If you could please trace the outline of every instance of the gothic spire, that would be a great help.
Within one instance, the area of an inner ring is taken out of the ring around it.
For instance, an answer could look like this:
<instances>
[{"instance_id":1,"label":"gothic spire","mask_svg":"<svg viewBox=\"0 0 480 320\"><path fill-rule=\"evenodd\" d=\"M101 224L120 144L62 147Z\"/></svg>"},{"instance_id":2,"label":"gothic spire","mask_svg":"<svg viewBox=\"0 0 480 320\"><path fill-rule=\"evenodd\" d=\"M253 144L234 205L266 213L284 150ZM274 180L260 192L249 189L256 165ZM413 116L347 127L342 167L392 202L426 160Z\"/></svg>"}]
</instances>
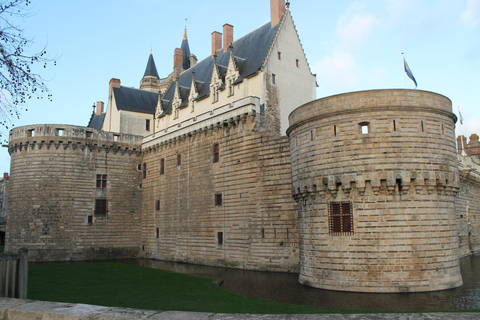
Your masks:
<instances>
[{"instance_id":1,"label":"gothic spire","mask_svg":"<svg viewBox=\"0 0 480 320\"><path fill-rule=\"evenodd\" d=\"M159 78L159 77L154 60L152 50L150 50L150 53L147 65L145 72L144 77L149 76L153 76L157 78Z\"/></svg>"},{"instance_id":2,"label":"gothic spire","mask_svg":"<svg viewBox=\"0 0 480 320\"><path fill-rule=\"evenodd\" d=\"M181 46L180 49L181 47L183 55L182 62L183 60L182 66L183 70L186 70L190 68L190 51L188 43L187 31L186 24L187 19L185 19L185 27L184 34Z\"/></svg>"}]
</instances>

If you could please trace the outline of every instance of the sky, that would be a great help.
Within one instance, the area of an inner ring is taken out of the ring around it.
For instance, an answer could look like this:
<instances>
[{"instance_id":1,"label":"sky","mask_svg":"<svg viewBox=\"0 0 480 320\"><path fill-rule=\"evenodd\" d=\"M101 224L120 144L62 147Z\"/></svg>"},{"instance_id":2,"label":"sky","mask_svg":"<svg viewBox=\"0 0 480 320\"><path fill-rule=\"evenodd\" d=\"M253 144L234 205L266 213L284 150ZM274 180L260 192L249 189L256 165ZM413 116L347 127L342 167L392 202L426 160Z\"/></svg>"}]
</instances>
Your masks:
<instances>
[{"instance_id":1,"label":"sky","mask_svg":"<svg viewBox=\"0 0 480 320\"><path fill-rule=\"evenodd\" d=\"M57 62L44 69L42 65L35 69L45 80L53 99L31 99L19 118L10 121L10 127L37 124L66 124L86 126L92 113L92 105L97 101L107 102L108 84L111 78L119 78L123 86L138 87L145 70L151 49L160 77L166 77L172 71L174 49L181 45L186 19L190 50L200 61L211 53L211 32L222 32L223 24L228 23L234 26L234 40L270 21L270 0L220 1L208 0L201 1L131 0L92 0L76 1L54 0L32 0L31 16L19 22L25 33L35 43L27 49L34 54L45 46L48 56ZM468 137L474 133L480 134L480 101L477 97L480 87L480 0L290 0L290 10L312 72L317 75L317 98L351 91L399 88L415 89L415 84L404 75L402 51L418 84L417 89L436 92L451 98L453 112L458 115L459 108L463 118L463 125L457 124L456 131ZM0 149L0 172L9 172L10 160L6 147Z\"/></svg>"}]
</instances>

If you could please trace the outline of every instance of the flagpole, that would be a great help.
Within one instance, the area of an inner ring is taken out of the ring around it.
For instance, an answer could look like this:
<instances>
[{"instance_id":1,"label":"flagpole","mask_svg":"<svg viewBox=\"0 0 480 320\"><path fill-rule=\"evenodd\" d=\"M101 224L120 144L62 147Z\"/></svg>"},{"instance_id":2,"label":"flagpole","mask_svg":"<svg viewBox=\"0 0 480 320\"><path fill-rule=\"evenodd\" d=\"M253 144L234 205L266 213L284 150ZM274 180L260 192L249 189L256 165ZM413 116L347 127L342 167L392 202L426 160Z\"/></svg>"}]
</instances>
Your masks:
<instances>
[{"instance_id":1,"label":"flagpole","mask_svg":"<svg viewBox=\"0 0 480 320\"><path fill-rule=\"evenodd\" d=\"M406 74L404 69L404 75L405 89L407 88L406 81ZM405 65L404 52L402 52L403 66L404 67Z\"/></svg>"}]
</instances>

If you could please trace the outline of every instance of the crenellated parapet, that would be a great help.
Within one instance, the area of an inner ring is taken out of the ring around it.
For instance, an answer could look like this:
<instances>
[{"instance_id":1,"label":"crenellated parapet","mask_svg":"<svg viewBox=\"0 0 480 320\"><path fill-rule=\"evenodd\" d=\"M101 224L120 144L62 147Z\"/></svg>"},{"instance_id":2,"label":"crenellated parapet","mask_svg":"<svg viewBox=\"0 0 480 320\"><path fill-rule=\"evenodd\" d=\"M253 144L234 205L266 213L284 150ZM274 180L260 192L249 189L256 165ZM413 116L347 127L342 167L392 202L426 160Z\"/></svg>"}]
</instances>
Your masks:
<instances>
[{"instance_id":1,"label":"crenellated parapet","mask_svg":"<svg viewBox=\"0 0 480 320\"><path fill-rule=\"evenodd\" d=\"M78 148L84 151L87 147L90 151L99 150L116 153L118 152L139 155L141 151L142 136L123 134L118 134L110 132L100 131L92 128L68 125L62 125L48 124L46 125L32 125L19 127L11 130L10 133L9 150L10 154L23 151L32 150L52 149L75 150Z\"/></svg>"},{"instance_id":2,"label":"crenellated parapet","mask_svg":"<svg viewBox=\"0 0 480 320\"><path fill-rule=\"evenodd\" d=\"M411 172L407 171L393 172L373 172L363 173L358 175L354 174L321 176L305 180L298 181L292 185L292 196L298 201L307 197L314 197L319 196L324 199L336 199L340 191L347 198L354 196L364 196L369 193L377 196L380 194L388 196L397 196L413 194L430 195L435 194L442 195L455 196L458 192L459 188L458 183L458 178L455 173L435 172Z\"/></svg>"}]
</instances>

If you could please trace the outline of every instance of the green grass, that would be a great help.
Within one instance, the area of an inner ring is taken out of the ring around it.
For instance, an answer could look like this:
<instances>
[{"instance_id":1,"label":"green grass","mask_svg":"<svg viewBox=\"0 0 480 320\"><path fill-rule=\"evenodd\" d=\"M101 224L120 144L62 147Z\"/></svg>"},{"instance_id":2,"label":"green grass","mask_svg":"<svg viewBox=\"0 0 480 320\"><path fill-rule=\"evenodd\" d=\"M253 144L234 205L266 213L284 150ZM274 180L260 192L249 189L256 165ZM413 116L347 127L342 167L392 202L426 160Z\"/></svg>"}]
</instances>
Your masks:
<instances>
[{"instance_id":1,"label":"green grass","mask_svg":"<svg viewBox=\"0 0 480 320\"><path fill-rule=\"evenodd\" d=\"M215 279L176 273L120 263L76 263L74 264L53 264L29 265L28 292L28 298L36 300L91 304L95 305L160 310L192 311L222 313L254 313L258 314L327 313L335 312L352 313L356 310L339 310L316 307L286 304L245 297L221 289L219 285L214 283Z\"/></svg>"}]
</instances>

